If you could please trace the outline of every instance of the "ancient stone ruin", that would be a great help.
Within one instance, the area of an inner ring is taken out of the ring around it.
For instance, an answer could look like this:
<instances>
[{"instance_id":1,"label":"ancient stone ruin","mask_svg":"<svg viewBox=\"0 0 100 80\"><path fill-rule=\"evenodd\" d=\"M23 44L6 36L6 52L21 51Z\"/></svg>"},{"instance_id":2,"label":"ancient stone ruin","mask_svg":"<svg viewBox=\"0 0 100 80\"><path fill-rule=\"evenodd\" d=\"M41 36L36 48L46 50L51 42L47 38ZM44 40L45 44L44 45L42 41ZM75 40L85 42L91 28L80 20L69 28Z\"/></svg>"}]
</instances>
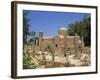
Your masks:
<instances>
[{"instance_id":1,"label":"ancient stone ruin","mask_svg":"<svg viewBox=\"0 0 100 80\"><path fill-rule=\"evenodd\" d=\"M89 66L90 64L90 49L89 47L87 51L88 53L87 55L86 52L84 50L86 49L84 45L84 41L82 37L82 40L77 34L76 32L75 36L69 36L66 28L60 28L58 31L57 35L53 36L47 36L47 38L43 32L39 32L39 38L34 40L31 45L28 45L28 50L29 48L30 55L32 59L32 63L34 63L37 68L42 68L46 67L44 68L57 67L64 67L79 66Z\"/></svg>"}]
</instances>

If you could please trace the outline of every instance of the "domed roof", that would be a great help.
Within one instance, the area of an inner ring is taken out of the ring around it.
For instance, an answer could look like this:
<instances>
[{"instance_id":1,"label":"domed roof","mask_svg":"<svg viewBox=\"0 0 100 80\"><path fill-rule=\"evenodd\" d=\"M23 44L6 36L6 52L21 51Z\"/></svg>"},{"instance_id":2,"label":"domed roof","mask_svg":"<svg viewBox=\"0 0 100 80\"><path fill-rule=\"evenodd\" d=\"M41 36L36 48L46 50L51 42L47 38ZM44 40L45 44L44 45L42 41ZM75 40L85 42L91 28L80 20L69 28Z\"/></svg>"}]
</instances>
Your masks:
<instances>
[{"instance_id":1,"label":"domed roof","mask_svg":"<svg viewBox=\"0 0 100 80\"><path fill-rule=\"evenodd\" d=\"M58 30L67 30L67 28L62 27Z\"/></svg>"},{"instance_id":2,"label":"domed roof","mask_svg":"<svg viewBox=\"0 0 100 80\"><path fill-rule=\"evenodd\" d=\"M64 36L60 35L57 36L60 38L64 38Z\"/></svg>"}]
</instances>

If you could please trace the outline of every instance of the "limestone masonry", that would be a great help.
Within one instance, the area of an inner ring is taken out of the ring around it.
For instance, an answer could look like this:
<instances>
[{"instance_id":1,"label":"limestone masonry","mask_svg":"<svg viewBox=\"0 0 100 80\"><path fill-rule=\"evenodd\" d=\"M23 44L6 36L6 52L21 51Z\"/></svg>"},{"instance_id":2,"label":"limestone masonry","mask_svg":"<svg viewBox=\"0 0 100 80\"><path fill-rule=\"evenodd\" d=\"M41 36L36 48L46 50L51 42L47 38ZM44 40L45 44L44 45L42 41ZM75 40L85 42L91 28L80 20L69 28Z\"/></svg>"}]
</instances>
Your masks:
<instances>
[{"instance_id":1,"label":"limestone masonry","mask_svg":"<svg viewBox=\"0 0 100 80\"><path fill-rule=\"evenodd\" d=\"M40 48L40 50L45 50L45 48L50 47L56 50L61 50L65 48L68 49L73 49L77 48L77 50L81 48L83 45L84 47L84 42L82 42L80 38L76 33L75 36L69 36L66 28L61 28L58 30L58 34L56 35L51 37L51 36L46 37L44 33L43 32L39 32L39 40L35 40L35 45L39 46Z\"/></svg>"}]
</instances>

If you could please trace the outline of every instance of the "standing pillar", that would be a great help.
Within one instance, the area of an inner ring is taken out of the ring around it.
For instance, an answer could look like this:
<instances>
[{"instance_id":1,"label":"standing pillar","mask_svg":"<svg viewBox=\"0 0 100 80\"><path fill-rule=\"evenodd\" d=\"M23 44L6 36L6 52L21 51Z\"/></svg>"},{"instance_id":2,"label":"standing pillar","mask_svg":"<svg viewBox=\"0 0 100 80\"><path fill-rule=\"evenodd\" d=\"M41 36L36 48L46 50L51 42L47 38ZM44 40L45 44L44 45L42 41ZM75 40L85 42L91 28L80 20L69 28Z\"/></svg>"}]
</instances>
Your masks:
<instances>
[{"instance_id":1,"label":"standing pillar","mask_svg":"<svg viewBox=\"0 0 100 80\"><path fill-rule=\"evenodd\" d=\"M36 47L38 45L38 41L36 39Z\"/></svg>"},{"instance_id":2,"label":"standing pillar","mask_svg":"<svg viewBox=\"0 0 100 80\"><path fill-rule=\"evenodd\" d=\"M44 33L43 32L39 32L39 46L41 51L43 48L43 41Z\"/></svg>"},{"instance_id":3,"label":"standing pillar","mask_svg":"<svg viewBox=\"0 0 100 80\"><path fill-rule=\"evenodd\" d=\"M83 53L84 47L84 39L82 35L82 37L81 48L81 53Z\"/></svg>"},{"instance_id":4,"label":"standing pillar","mask_svg":"<svg viewBox=\"0 0 100 80\"><path fill-rule=\"evenodd\" d=\"M69 65L69 62L67 50L67 35L65 33L64 38L64 53L66 60L65 66L67 66L68 63Z\"/></svg>"},{"instance_id":5,"label":"standing pillar","mask_svg":"<svg viewBox=\"0 0 100 80\"><path fill-rule=\"evenodd\" d=\"M75 56L77 59L78 55L78 43L77 32L75 35Z\"/></svg>"},{"instance_id":6,"label":"standing pillar","mask_svg":"<svg viewBox=\"0 0 100 80\"><path fill-rule=\"evenodd\" d=\"M55 48L54 39L53 37L52 42L51 52L52 54L52 62L56 61L55 60Z\"/></svg>"}]
</instances>

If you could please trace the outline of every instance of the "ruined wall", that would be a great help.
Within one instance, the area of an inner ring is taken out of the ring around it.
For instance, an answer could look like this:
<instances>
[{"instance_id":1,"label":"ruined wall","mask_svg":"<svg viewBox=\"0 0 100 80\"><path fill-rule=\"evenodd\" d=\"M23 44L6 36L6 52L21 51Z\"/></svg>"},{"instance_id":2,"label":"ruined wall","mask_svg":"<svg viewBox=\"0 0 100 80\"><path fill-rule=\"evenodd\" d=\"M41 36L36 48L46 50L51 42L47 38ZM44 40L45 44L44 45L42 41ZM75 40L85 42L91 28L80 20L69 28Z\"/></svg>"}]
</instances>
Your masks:
<instances>
[{"instance_id":1,"label":"ruined wall","mask_svg":"<svg viewBox=\"0 0 100 80\"><path fill-rule=\"evenodd\" d=\"M74 47L75 49L75 37L69 37L71 38L67 37L66 39L64 38L59 38L53 37L55 38L46 38L48 39L44 38L45 39L40 39L40 45L42 49L45 49L48 45L51 46L55 47L56 49L59 48L57 49L61 48L65 48L64 47L73 49ZM80 40L78 36L77 38L77 42L78 44L76 45L80 46L79 40Z\"/></svg>"}]
</instances>

